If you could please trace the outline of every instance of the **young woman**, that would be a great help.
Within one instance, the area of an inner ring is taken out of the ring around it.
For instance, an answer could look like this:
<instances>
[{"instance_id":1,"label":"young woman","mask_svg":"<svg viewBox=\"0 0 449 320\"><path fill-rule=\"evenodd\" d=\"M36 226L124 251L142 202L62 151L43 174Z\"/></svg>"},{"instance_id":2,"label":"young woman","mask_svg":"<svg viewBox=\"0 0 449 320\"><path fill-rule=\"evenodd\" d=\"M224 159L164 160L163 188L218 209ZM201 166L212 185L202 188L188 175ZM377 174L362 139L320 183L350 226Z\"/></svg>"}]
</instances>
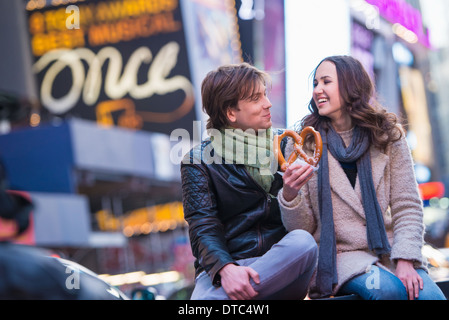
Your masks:
<instances>
[{"instance_id":1,"label":"young woman","mask_svg":"<svg viewBox=\"0 0 449 320\"><path fill-rule=\"evenodd\" d=\"M317 271L313 279L309 295L313 298L341 294L357 293L364 299L444 299L442 292L428 276L425 259L421 253L424 232L422 203L419 196L410 153L404 134L394 114L388 112L375 101L373 85L370 78L359 61L349 56L333 56L323 59L315 70L313 95L309 108L312 112L302 120L301 127L312 126L321 133L323 144L323 153L317 174L312 174L312 168L308 165L291 164L283 175L284 185L278 196L284 224L287 230L303 229L311 233L319 244L319 255ZM293 149L290 143L286 149L286 157Z\"/></svg>"}]
</instances>

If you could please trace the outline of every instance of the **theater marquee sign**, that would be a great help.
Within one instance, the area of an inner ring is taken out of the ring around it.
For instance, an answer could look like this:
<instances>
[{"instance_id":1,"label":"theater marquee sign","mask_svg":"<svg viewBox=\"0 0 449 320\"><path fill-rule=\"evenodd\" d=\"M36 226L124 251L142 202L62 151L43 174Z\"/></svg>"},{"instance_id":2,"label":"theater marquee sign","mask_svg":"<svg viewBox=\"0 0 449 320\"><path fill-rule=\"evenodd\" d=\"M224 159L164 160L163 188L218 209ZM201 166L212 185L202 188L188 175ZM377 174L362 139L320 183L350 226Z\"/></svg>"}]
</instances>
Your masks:
<instances>
[{"instance_id":1,"label":"theater marquee sign","mask_svg":"<svg viewBox=\"0 0 449 320\"><path fill-rule=\"evenodd\" d=\"M61 117L73 116L94 120L104 125L117 125L130 128L169 133L176 128L189 128L195 118L193 89L188 61L180 4L178 0L37 0L27 2L29 28L32 54L34 58L34 69L37 79L41 104L52 113Z\"/></svg>"}]
</instances>

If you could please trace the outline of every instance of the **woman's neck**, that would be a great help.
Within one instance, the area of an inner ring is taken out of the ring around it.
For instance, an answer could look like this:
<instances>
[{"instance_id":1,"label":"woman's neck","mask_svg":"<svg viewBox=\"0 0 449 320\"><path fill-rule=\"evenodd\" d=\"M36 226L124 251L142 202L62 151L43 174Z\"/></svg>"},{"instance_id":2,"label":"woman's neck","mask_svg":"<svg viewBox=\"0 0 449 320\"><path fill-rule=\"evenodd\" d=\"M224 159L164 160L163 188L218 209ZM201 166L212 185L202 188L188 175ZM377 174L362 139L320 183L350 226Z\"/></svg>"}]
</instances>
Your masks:
<instances>
[{"instance_id":1,"label":"woman's neck","mask_svg":"<svg viewBox=\"0 0 449 320\"><path fill-rule=\"evenodd\" d=\"M351 120L350 116L343 116L335 120L334 118L331 122L331 123L336 132L342 132L350 130L353 128L352 120Z\"/></svg>"}]
</instances>

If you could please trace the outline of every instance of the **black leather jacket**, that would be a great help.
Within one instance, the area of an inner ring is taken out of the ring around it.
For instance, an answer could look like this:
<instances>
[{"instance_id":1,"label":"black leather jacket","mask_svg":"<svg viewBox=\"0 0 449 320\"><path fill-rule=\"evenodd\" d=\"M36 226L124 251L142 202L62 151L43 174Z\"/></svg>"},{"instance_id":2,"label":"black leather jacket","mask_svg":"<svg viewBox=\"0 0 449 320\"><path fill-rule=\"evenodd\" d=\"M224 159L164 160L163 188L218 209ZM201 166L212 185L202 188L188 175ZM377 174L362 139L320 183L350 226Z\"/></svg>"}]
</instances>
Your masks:
<instances>
[{"instance_id":1,"label":"black leather jacket","mask_svg":"<svg viewBox=\"0 0 449 320\"><path fill-rule=\"evenodd\" d=\"M185 156L181 167L183 202L185 219L188 223L192 251L196 259L195 263L196 275L205 270L211 278L214 286L220 286L220 278L217 272L225 265L240 259L261 256L266 252L285 235L286 231L281 221L279 205L276 196L282 185L282 178L277 172L269 194L250 176L243 164L224 164L223 158L216 158L210 140L206 140L200 145L194 148Z\"/></svg>"}]
</instances>

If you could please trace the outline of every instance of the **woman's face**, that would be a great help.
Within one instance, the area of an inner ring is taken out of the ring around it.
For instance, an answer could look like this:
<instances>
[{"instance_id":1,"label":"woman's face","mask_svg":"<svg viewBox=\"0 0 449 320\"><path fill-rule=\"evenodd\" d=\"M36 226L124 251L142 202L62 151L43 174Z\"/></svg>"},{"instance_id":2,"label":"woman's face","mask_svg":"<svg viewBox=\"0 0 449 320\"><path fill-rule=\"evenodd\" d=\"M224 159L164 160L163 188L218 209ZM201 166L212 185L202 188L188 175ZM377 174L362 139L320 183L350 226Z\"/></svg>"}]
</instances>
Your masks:
<instances>
[{"instance_id":1,"label":"woman's face","mask_svg":"<svg viewBox=\"0 0 449 320\"><path fill-rule=\"evenodd\" d=\"M325 116L329 118L333 121L339 120L343 115L343 109L342 111L343 102L340 95L337 72L335 64L329 61L324 61L319 66L316 71L314 82L313 99L318 109L318 111L321 116Z\"/></svg>"}]
</instances>

